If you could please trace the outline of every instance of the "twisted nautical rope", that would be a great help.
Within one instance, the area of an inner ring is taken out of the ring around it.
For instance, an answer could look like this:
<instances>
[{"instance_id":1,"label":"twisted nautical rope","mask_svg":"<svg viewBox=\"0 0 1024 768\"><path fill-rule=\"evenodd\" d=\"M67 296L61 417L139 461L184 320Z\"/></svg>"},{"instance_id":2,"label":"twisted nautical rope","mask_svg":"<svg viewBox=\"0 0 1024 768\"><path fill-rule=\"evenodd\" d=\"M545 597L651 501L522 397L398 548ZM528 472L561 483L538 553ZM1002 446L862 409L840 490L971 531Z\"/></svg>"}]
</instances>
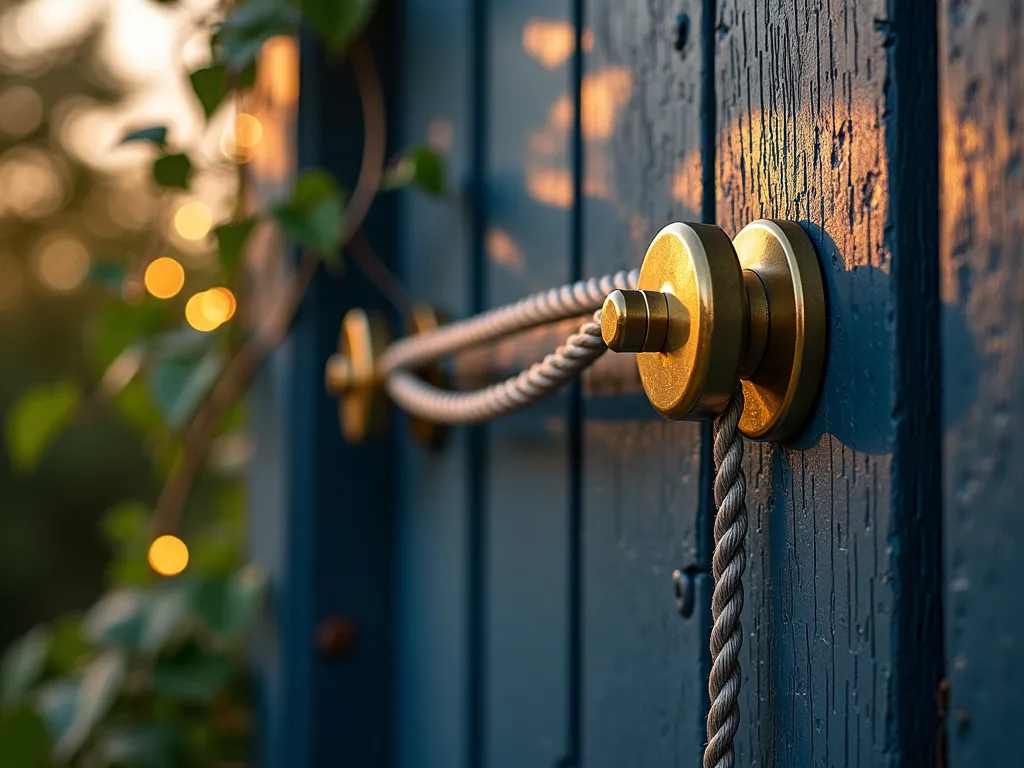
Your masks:
<instances>
[{"instance_id":1,"label":"twisted nautical rope","mask_svg":"<svg viewBox=\"0 0 1024 768\"><path fill-rule=\"evenodd\" d=\"M600 329L600 309L606 296L613 290L635 288L638 280L637 270L582 281L529 296L517 302L421 335L400 340L387 349L381 360L381 368L389 395L403 409L429 421L448 424L468 424L491 420L525 408L564 386L606 351ZM449 355L544 324L587 314L595 312L592 320L586 322L555 351L528 369L500 383L473 392L456 392L436 387L409 372Z\"/></svg>"},{"instance_id":2,"label":"twisted nautical rope","mask_svg":"<svg viewBox=\"0 0 1024 768\"><path fill-rule=\"evenodd\" d=\"M709 681L710 708L707 720L708 743L704 752L703 768L733 768L735 761L733 741L739 725L739 707L740 675L739 654L742 643L740 615L743 607L742 577L746 566L745 538L747 533L746 486L742 463L742 436L737 428L743 408L742 388L737 388L724 413L715 423L714 455L716 468L714 491L717 509L714 528L713 572L715 583L712 601L713 625L710 646L713 661Z\"/></svg>"},{"instance_id":3,"label":"twisted nautical rope","mask_svg":"<svg viewBox=\"0 0 1024 768\"><path fill-rule=\"evenodd\" d=\"M381 371L390 397L406 411L436 423L465 424L488 421L522 409L561 388L602 355L607 349L601 335L601 310L605 297L615 289L636 289L639 273L635 270L583 281L529 296L520 301L424 334L398 341L386 350L381 361ZM714 450L716 469L713 573L715 582L712 604L713 624L711 640L713 663L709 680L710 708L707 721L708 744L704 756L704 768L733 768L735 760L733 742L739 723L738 697L740 686L739 654L742 642L740 615L743 604L742 579L746 563L744 542L747 530L741 435L737 428L743 408L742 388L738 388L717 423ZM411 372L446 356L547 323L591 313L595 315L563 344L537 364L505 381L473 392L456 392L437 388Z\"/></svg>"}]
</instances>

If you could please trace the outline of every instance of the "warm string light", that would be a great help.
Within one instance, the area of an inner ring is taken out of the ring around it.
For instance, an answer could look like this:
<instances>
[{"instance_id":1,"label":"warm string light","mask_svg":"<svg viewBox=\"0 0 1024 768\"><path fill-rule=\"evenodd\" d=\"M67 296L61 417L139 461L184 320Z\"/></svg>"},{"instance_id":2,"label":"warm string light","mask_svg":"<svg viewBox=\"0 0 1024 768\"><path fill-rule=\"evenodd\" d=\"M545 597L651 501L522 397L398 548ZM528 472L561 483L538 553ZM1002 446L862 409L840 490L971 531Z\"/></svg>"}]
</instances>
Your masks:
<instances>
[{"instance_id":1,"label":"warm string light","mask_svg":"<svg viewBox=\"0 0 1024 768\"><path fill-rule=\"evenodd\" d=\"M181 290L184 284L185 275L184 270L180 263L171 257L161 257L156 259L147 266L144 275L144 283L147 291L153 296L159 299L168 299L177 295Z\"/></svg>"},{"instance_id":2,"label":"warm string light","mask_svg":"<svg viewBox=\"0 0 1024 768\"><path fill-rule=\"evenodd\" d=\"M181 573L187 566L189 559L188 548L182 540L172 535L163 535L158 537L151 543L148 553L148 561L152 569L157 573L164 576L173 576Z\"/></svg>"},{"instance_id":3,"label":"warm string light","mask_svg":"<svg viewBox=\"0 0 1024 768\"><path fill-rule=\"evenodd\" d=\"M186 304L185 311L186 320L196 331L207 332L214 330L232 317L236 309L236 301L232 292L224 287L216 287L205 291L199 292L190 297Z\"/></svg>"},{"instance_id":4,"label":"warm string light","mask_svg":"<svg viewBox=\"0 0 1024 768\"><path fill-rule=\"evenodd\" d=\"M91 263L91 257L83 244L74 238L61 237L49 241L34 256L34 267L38 278L43 285L56 292L67 292L78 288L86 279Z\"/></svg>"},{"instance_id":5,"label":"warm string light","mask_svg":"<svg viewBox=\"0 0 1024 768\"><path fill-rule=\"evenodd\" d=\"M191 201L181 206L177 211L174 217L174 227L179 236L186 240L193 241L199 241L206 237L212 228L213 218L209 206L199 201Z\"/></svg>"},{"instance_id":6,"label":"warm string light","mask_svg":"<svg viewBox=\"0 0 1024 768\"><path fill-rule=\"evenodd\" d=\"M232 126L226 130L222 137L221 148L225 156L241 164L249 162L255 155L257 146L264 137L264 127L259 118L252 114L242 112L237 115Z\"/></svg>"}]
</instances>

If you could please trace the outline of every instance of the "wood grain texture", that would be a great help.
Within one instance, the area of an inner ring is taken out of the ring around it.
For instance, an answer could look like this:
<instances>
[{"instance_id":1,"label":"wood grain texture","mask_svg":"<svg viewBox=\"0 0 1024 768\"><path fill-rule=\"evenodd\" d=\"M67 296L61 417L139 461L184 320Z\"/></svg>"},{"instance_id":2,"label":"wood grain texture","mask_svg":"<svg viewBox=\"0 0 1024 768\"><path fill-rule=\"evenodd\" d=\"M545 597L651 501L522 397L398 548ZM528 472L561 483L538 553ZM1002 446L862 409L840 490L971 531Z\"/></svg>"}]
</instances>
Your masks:
<instances>
[{"instance_id":1,"label":"wood grain texture","mask_svg":"<svg viewBox=\"0 0 1024 768\"><path fill-rule=\"evenodd\" d=\"M443 450L431 451L409 440L405 423L399 425L402 465L398 510L398 722L397 765L407 768L459 768L469 764L470 592L470 449L466 430L450 430ZM417 301L424 301L457 318L471 312L471 209L461 194L472 171L473 131L471 67L472 30L470 0L409 0L404 7L401 146L427 142L445 155L454 199L435 201L414 190L402 195L398 221L401 278Z\"/></svg>"},{"instance_id":2,"label":"wood grain texture","mask_svg":"<svg viewBox=\"0 0 1024 768\"><path fill-rule=\"evenodd\" d=\"M951 698L949 710L949 766L1009 764L1019 759L1019 726L1024 710L1019 693L1024 685L1024 614L1021 610L1024 528L1024 478L1018 464L1024 451L1024 186L1024 5L1018 0L982 0L947 2L940 4L944 47L942 59L942 291L946 309L943 322L944 374L944 485L947 594L947 659Z\"/></svg>"},{"instance_id":3,"label":"wood grain texture","mask_svg":"<svg viewBox=\"0 0 1024 768\"><path fill-rule=\"evenodd\" d=\"M719 4L716 32L718 222L733 234L752 219L769 216L798 220L813 239L824 268L830 311L830 344L823 395L807 432L791 447L748 444L747 476L750 523L744 626L742 715L736 764L766 766L930 764L935 738L935 666L941 646L938 601L936 472L920 466L910 439L935 401L918 392L938 359L908 315L931 312L927 280L912 300L912 267L929 257L926 227L935 225L934 211L911 223L915 192L927 202L928 169L912 172L900 164L910 134L904 126L912 100L899 100L892 87L934 92L934 78L914 81L908 61L934 62L934 46L905 33L919 5L860 0L782 3L771 0L726 0ZM923 97L924 150L929 148L928 121L936 106ZM923 224L923 252L911 246L913 226ZM907 362L918 366L917 384L906 381ZM923 489L913 491L913 476L919 469ZM922 552L907 542L920 535Z\"/></svg>"},{"instance_id":4,"label":"wood grain texture","mask_svg":"<svg viewBox=\"0 0 1024 768\"><path fill-rule=\"evenodd\" d=\"M542 422L529 412L487 425L482 496L485 599L483 614L483 747L479 763L494 768L556 765L569 751L569 600L570 472L569 402L564 393L548 400ZM574 121L571 105L575 86L571 65L575 30L569 0L488 0L486 26L487 73L485 147L486 220L482 246L485 263L485 307L504 304L536 291L567 282L571 277L571 143Z\"/></svg>"},{"instance_id":5,"label":"wood grain texture","mask_svg":"<svg viewBox=\"0 0 1024 768\"><path fill-rule=\"evenodd\" d=\"M646 420L607 421L593 398L604 383L596 372L587 378L582 451L582 716L581 763L592 768L698 766L704 740L709 604L703 591L708 579L697 574L698 603L692 616L684 619L677 614L671 576L673 569L700 571L708 564L699 529L702 426L693 423L665 423L648 406L635 376L620 377L619 391L640 400ZM704 63L700 2L586 0L585 71L582 84L583 273L597 275L640 265L648 244L660 228L671 222L700 220L703 205L702 98ZM635 371L634 356L625 356Z\"/></svg>"}]
</instances>

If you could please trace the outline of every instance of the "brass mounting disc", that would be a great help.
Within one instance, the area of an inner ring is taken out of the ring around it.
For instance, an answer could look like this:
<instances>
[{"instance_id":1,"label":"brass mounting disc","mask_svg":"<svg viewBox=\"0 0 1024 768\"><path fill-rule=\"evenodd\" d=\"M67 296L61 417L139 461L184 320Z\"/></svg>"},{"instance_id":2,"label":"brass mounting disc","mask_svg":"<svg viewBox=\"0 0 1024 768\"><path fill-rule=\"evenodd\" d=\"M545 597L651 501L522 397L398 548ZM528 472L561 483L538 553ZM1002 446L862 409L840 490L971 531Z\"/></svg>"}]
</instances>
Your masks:
<instances>
[{"instance_id":1,"label":"brass mounting disc","mask_svg":"<svg viewBox=\"0 0 1024 768\"><path fill-rule=\"evenodd\" d=\"M656 410L668 419L708 420L723 412L736 386L746 332L748 311L742 275L734 248L728 237L720 228L710 225L673 223L661 230L648 249L640 273L638 289L665 293L668 301L669 327L666 340L660 351L637 354L638 368L645 392Z\"/></svg>"},{"instance_id":2,"label":"brass mounting disc","mask_svg":"<svg viewBox=\"0 0 1024 768\"><path fill-rule=\"evenodd\" d=\"M344 439L351 444L362 442L382 424L386 413L386 402L383 391L377 380L377 362L389 342L388 328L383 316L356 308L349 311L344 317L340 331L337 359L347 361L345 382L333 382L331 378L331 365L328 366L328 385L339 397L339 419Z\"/></svg>"},{"instance_id":3,"label":"brass mounting disc","mask_svg":"<svg viewBox=\"0 0 1024 768\"><path fill-rule=\"evenodd\" d=\"M801 227L794 222L763 219L750 223L734 238L733 243L742 269L755 271L764 286L768 305L768 326L767 343L759 366L742 382L745 404L738 428L749 438L767 441L780 441L793 437L804 425L811 412L820 386L825 358L827 319L824 287L819 263L811 241Z\"/></svg>"}]
</instances>

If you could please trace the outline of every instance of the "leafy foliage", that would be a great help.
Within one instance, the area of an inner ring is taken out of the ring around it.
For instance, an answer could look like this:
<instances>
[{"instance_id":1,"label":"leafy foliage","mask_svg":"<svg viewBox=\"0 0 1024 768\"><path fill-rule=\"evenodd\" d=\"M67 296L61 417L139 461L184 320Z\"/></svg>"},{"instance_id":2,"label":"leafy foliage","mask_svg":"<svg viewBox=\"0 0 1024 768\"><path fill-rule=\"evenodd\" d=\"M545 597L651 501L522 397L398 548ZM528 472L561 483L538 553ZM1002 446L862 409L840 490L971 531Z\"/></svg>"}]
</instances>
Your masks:
<instances>
[{"instance_id":1,"label":"leafy foliage","mask_svg":"<svg viewBox=\"0 0 1024 768\"><path fill-rule=\"evenodd\" d=\"M100 517L100 528L111 550L107 592L83 615L68 615L31 630L8 648L0 661L0 764L14 768L109 765L175 767L243 760L248 729L248 690L242 637L265 604L266 580L258 566L243 564L244 501L241 483L206 467L201 481L211 486L201 513L186 516L181 534L189 542L189 566L183 576L160 580L146 562L153 534L152 503L125 498ZM203 333L183 325L184 306L207 288L243 281L242 257L258 226L273 227L313 256L337 261L346 229L346 195L336 179L323 168L303 172L275 207L219 223L213 229L217 257L213 269L188 271L185 294L160 300L144 292L142 276L154 252L105 261L92 268L88 278L99 294L86 335L96 375L95 394L85 400L81 384L68 380L28 390L8 414L5 424L6 445L16 467L26 472L36 466L53 440L83 412L109 407L141 435L155 475L166 479L181 456L183 435L245 339L240 327ZM366 27L376 0L242 0L211 33L212 61L187 76L207 121L236 93L254 85L259 51L272 36L294 34L302 16L332 52L341 53ZM168 128L157 124L126 132L120 143L153 146L152 179L159 193L176 199L205 168L185 147L168 145ZM432 149L416 144L387 172L383 190L413 187L437 197L447 194L444 162ZM236 402L214 431L225 442L245 429L244 409Z\"/></svg>"},{"instance_id":2,"label":"leafy foliage","mask_svg":"<svg viewBox=\"0 0 1024 768\"><path fill-rule=\"evenodd\" d=\"M254 84L255 80L256 69L251 64L239 73L231 72L225 64L217 63L207 67L200 68L192 72L189 76L193 91L200 103L207 119L214 114L232 90L249 88Z\"/></svg>"},{"instance_id":3,"label":"leafy foliage","mask_svg":"<svg viewBox=\"0 0 1024 768\"><path fill-rule=\"evenodd\" d=\"M40 386L23 394L8 414L5 434L8 452L16 466L24 471L34 468L52 441L71 420L82 399L80 388L75 382L64 381L53 385Z\"/></svg>"},{"instance_id":4,"label":"leafy foliage","mask_svg":"<svg viewBox=\"0 0 1024 768\"><path fill-rule=\"evenodd\" d=\"M0 712L0 745L4 746L3 765L7 768L42 768L48 764L51 752L51 737L47 724L35 709L25 704Z\"/></svg>"},{"instance_id":5,"label":"leafy foliage","mask_svg":"<svg viewBox=\"0 0 1024 768\"><path fill-rule=\"evenodd\" d=\"M416 187L433 197L444 197L447 193L447 181L444 161L437 151L425 145L415 145L407 150L385 177L384 186L388 189L398 189L408 186Z\"/></svg>"},{"instance_id":6,"label":"leafy foliage","mask_svg":"<svg viewBox=\"0 0 1024 768\"><path fill-rule=\"evenodd\" d=\"M362 30L368 22L376 6L376 0L349 0L342 2L335 0L302 0L301 5L304 14L313 28L319 33L332 51L343 50Z\"/></svg>"},{"instance_id":7,"label":"leafy foliage","mask_svg":"<svg viewBox=\"0 0 1024 768\"><path fill-rule=\"evenodd\" d=\"M342 200L337 184L328 172L318 169L307 170L297 181L290 200L279 206L272 212L280 228L299 245L318 253L325 259L333 259L337 256L336 250L340 242L344 211Z\"/></svg>"},{"instance_id":8,"label":"leafy foliage","mask_svg":"<svg viewBox=\"0 0 1024 768\"><path fill-rule=\"evenodd\" d=\"M157 159L153 164L152 172L154 179L158 185L171 189L189 189L193 171L193 165L189 156L183 153L168 153Z\"/></svg>"},{"instance_id":9,"label":"leafy foliage","mask_svg":"<svg viewBox=\"0 0 1024 768\"><path fill-rule=\"evenodd\" d=\"M141 142L147 142L153 144L161 149L165 149L167 140L167 130L166 126L154 126L130 131L123 136L120 143L123 144Z\"/></svg>"},{"instance_id":10,"label":"leafy foliage","mask_svg":"<svg viewBox=\"0 0 1024 768\"><path fill-rule=\"evenodd\" d=\"M293 34L298 25L301 16L294 6L282 0L249 0L239 6L225 19L213 40L216 61L222 62L229 72L241 72L253 65L264 43L273 36Z\"/></svg>"},{"instance_id":11,"label":"leafy foliage","mask_svg":"<svg viewBox=\"0 0 1024 768\"><path fill-rule=\"evenodd\" d=\"M253 232L258 221L254 216L235 222L228 222L217 227L212 231L217 241L221 264L228 270L233 271L237 267L241 257L242 251Z\"/></svg>"},{"instance_id":12,"label":"leafy foliage","mask_svg":"<svg viewBox=\"0 0 1024 768\"><path fill-rule=\"evenodd\" d=\"M153 764L176 766L185 747L178 721L202 722L204 709L225 691L244 682L242 660L244 632L262 606L266 590L265 577L251 565L231 576L193 581L167 580L145 590L119 589L104 596L82 619L79 628L87 643L79 646L74 666L70 671L48 663L48 652L64 629L38 628L7 650L2 662L4 673L4 707L0 709L0 743L4 749L4 765L45 766L51 753L59 761L69 761L99 749L108 760L144 754ZM162 702L165 715L158 717L157 702ZM218 750L215 732L210 757ZM21 762L8 761L15 754Z\"/></svg>"}]
</instances>

